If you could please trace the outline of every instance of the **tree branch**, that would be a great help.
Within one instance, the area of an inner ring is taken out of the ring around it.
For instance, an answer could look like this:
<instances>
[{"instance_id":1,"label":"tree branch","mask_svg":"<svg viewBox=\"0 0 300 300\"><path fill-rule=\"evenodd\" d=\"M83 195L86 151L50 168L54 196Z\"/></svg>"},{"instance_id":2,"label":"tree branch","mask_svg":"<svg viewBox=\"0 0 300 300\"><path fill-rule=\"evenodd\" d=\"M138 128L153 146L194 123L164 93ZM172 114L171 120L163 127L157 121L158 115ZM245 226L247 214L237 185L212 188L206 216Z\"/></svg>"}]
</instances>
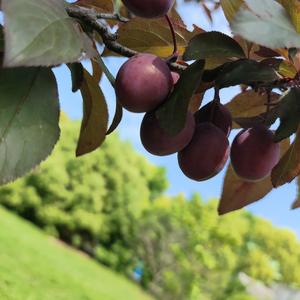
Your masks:
<instances>
[{"instance_id":1,"label":"tree branch","mask_svg":"<svg viewBox=\"0 0 300 300\"><path fill-rule=\"evenodd\" d=\"M130 20L129 19L124 17L117 13L112 14L108 13L97 13L96 16L97 19L111 20L115 20L121 22L126 23Z\"/></svg>"},{"instance_id":2,"label":"tree branch","mask_svg":"<svg viewBox=\"0 0 300 300\"><path fill-rule=\"evenodd\" d=\"M89 26L99 34L102 38L103 42L108 49L112 51L125 57L131 57L138 53L138 52L120 44L117 40L117 34L111 32L109 27L105 24L98 21L98 19L104 16L103 20L104 19L109 19L124 20L121 22L125 22L125 18L122 17L115 14L102 14L96 13L93 9L89 9L84 7L80 7L75 5L71 5L66 8L66 10L69 16L77 19ZM186 67L176 63L172 62L168 62L171 69L179 71L183 71Z\"/></svg>"}]
</instances>

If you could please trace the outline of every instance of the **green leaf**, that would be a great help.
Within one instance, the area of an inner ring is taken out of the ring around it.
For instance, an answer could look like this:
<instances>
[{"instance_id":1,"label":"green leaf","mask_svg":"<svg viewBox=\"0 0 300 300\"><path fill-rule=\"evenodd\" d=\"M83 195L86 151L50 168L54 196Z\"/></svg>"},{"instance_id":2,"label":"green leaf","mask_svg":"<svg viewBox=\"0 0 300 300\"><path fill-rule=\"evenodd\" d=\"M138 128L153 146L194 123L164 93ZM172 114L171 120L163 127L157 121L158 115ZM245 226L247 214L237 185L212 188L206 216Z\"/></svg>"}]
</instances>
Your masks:
<instances>
[{"instance_id":1,"label":"green leaf","mask_svg":"<svg viewBox=\"0 0 300 300\"><path fill-rule=\"evenodd\" d=\"M183 57L184 60L192 60L209 58L222 57L236 57L241 58L246 57L242 48L235 40L228 36L220 32L215 32L214 31L210 32L200 33L191 39Z\"/></svg>"},{"instance_id":2,"label":"green leaf","mask_svg":"<svg viewBox=\"0 0 300 300\"><path fill-rule=\"evenodd\" d=\"M83 112L84 114L82 122L80 135L76 152L76 155L79 156L89 153L95 150L102 145L105 139L108 125L108 110L106 102L103 94L98 84L92 76L84 69L83 76L84 74L83 81L81 88L81 91L83 99Z\"/></svg>"},{"instance_id":3,"label":"green leaf","mask_svg":"<svg viewBox=\"0 0 300 300\"><path fill-rule=\"evenodd\" d=\"M300 95L300 88L293 88L287 93L282 97L280 107L279 115L281 123L275 134L275 141L280 141L290 136L296 132L298 128L300 121L300 101L299 103Z\"/></svg>"},{"instance_id":4,"label":"green leaf","mask_svg":"<svg viewBox=\"0 0 300 300\"><path fill-rule=\"evenodd\" d=\"M86 36L80 31L79 25L74 22L66 13L64 1L60 0L3 0L2 8L5 14L5 58L4 62L5 66L48 66L77 61L81 59L84 51L91 51L92 44L87 46L88 41Z\"/></svg>"},{"instance_id":5,"label":"green leaf","mask_svg":"<svg viewBox=\"0 0 300 300\"><path fill-rule=\"evenodd\" d=\"M234 33L241 36L249 41L274 49L281 48L300 47L300 37L292 23L285 9L277 2L273 0L244 0L247 6L243 6L236 15L232 24L231 27Z\"/></svg>"},{"instance_id":6,"label":"green leaf","mask_svg":"<svg viewBox=\"0 0 300 300\"><path fill-rule=\"evenodd\" d=\"M161 125L169 134L176 135L184 128L190 100L197 89L201 82L205 62L204 60L200 60L195 62L191 65L184 71L182 73L179 80L175 86L173 91L165 103L157 110L156 115L159 120Z\"/></svg>"},{"instance_id":7,"label":"green leaf","mask_svg":"<svg viewBox=\"0 0 300 300\"><path fill-rule=\"evenodd\" d=\"M274 69L261 63L252 60L248 60L244 59L246 60L241 60L230 63L225 64L223 68L220 70L218 75L216 79L216 85L221 88L243 84L250 84L254 82L268 82L273 81L279 78L277 74Z\"/></svg>"},{"instance_id":8,"label":"green leaf","mask_svg":"<svg viewBox=\"0 0 300 300\"><path fill-rule=\"evenodd\" d=\"M60 131L58 126L59 118L59 108L57 88L55 77L50 69L38 68L18 68L14 69L1 69L0 72L0 181L1 184L11 181L23 175L35 167L49 155L58 139Z\"/></svg>"}]
</instances>

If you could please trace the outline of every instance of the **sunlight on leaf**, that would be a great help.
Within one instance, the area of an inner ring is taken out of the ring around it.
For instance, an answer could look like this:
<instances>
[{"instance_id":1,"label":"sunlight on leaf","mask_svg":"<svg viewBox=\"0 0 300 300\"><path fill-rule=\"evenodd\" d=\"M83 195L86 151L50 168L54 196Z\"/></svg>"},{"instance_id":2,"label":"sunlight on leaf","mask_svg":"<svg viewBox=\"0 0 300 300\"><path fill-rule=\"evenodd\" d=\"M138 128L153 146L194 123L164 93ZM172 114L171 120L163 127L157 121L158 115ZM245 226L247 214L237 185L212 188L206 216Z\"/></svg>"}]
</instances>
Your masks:
<instances>
[{"instance_id":1,"label":"sunlight on leaf","mask_svg":"<svg viewBox=\"0 0 300 300\"><path fill-rule=\"evenodd\" d=\"M231 26L234 34L239 35L248 40L267 47L274 48L272 49L281 48L300 47L300 37L290 19L285 9L278 3L273 0L245 0L247 7L242 7L236 15Z\"/></svg>"},{"instance_id":2,"label":"sunlight on leaf","mask_svg":"<svg viewBox=\"0 0 300 300\"><path fill-rule=\"evenodd\" d=\"M82 58L85 51L90 52L92 44L88 40L87 36L80 31L79 26L67 15L63 1L59 0L54 0L50 1L46 0L4 0L2 5L5 16L5 58L4 62L5 66L49 66L78 61Z\"/></svg>"}]
</instances>

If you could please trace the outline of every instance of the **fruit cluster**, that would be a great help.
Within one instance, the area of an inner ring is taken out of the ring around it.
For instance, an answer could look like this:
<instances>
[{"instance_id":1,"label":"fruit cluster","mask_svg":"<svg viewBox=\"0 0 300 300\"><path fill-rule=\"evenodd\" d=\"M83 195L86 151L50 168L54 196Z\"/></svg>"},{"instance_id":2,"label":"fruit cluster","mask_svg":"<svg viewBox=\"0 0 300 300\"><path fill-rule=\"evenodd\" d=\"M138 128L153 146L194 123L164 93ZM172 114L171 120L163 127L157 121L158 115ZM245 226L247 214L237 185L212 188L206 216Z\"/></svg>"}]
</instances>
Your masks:
<instances>
[{"instance_id":1,"label":"fruit cluster","mask_svg":"<svg viewBox=\"0 0 300 300\"><path fill-rule=\"evenodd\" d=\"M215 100L206 105L193 115L189 112L186 119L185 127L175 136L169 135L161 126L156 116L155 110L166 100L179 78L177 73L171 72L166 62L152 54L142 53L130 58L119 70L116 80L116 95L123 107L131 112L146 113L141 124L140 134L142 143L147 151L154 155L163 156L178 153L178 162L181 169L186 176L197 181L203 181L211 178L218 174L224 167L230 155L232 165L237 175L245 180L252 181L260 180L269 175L274 166L278 163L280 155L280 145L273 142L273 132L263 125L259 125L241 131L234 140L230 152L230 146L228 138L232 128L232 118L230 113L224 105ZM136 15L150 18L165 15L175 1L169 0L155 0L151 1L129 0L123 0L124 4Z\"/></svg>"},{"instance_id":2,"label":"fruit cluster","mask_svg":"<svg viewBox=\"0 0 300 300\"><path fill-rule=\"evenodd\" d=\"M232 120L231 115L224 105L216 101L211 102L194 114L188 113L185 126L178 135L172 136L167 134L160 125L154 110L165 101L179 78L178 73L172 73L165 62L157 56L150 54L138 54L127 61L120 69L116 79L116 94L123 107L132 112L146 112L141 125L140 133L142 142L146 150L152 154L160 156L169 155L178 152L178 160L180 168L187 177L199 181L207 180L219 173L227 162L230 150L228 138L232 127ZM273 132L263 125L259 125L252 128L241 131L234 140L231 149L231 160L233 167L238 175L247 180L259 180L269 175L272 169L278 162L280 153L279 144L273 143Z\"/></svg>"}]
</instances>

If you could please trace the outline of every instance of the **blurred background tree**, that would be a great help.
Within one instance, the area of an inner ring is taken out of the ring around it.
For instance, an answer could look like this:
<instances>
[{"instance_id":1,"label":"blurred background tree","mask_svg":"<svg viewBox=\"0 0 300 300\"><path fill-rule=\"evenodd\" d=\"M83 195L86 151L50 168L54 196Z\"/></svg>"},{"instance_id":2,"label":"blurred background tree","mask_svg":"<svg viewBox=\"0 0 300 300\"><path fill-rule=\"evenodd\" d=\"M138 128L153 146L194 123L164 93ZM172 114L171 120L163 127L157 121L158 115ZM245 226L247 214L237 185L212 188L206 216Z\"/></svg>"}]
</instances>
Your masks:
<instances>
[{"instance_id":1,"label":"blurred background tree","mask_svg":"<svg viewBox=\"0 0 300 300\"><path fill-rule=\"evenodd\" d=\"M247 293L244 286L240 283L239 274L243 273L268 285L277 282L300 288L300 275L297 271L300 266L300 244L295 235L289 231L275 228L272 224L247 212L237 212L221 218L216 213L217 201L204 202L197 194L188 199L183 195L171 197L164 194L168 184L163 169L152 165L144 158L136 153L128 142L120 140L117 134L108 139L102 148L88 156L76 159L73 153L80 123L68 120L64 115L62 137L51 158L28 176L0 189L0 203L9 209L34 223L52 235L85 252L101 263L132 278L135 270L139 270L136 278L146 290L150 291L157 299L174 300L248 300L252 299Z\"/></svg>"},{"instance_id":2,"label":"blurred background tree","mask_svg":"<svg viewBox=\"0 0 300 300\"><path fill-rule=\"evenodd\" d=\"M58 144L53 154L42 166L26 177L13 184L3 187L0 191L1 203L44 229L49 233L82 250L109 266L124 273L131 260L128 250L127 237L132 235L134 221L154 198L162 193L167 187L167 181L163 169L151 165L142 157L136 154L130 144L126 142L121 142L117 135L113 135L105 144L101 150L81 158L75 158L73 150L76 146L79 122L72 122L63 117L62 143Z\"/></svg>"},{"instance_id":3,"label":"blurred background tree","mask_svg":"<svg viewBox=\"0 0 300 300\"><path fill-rule=\"evenodd\" d=\"M300 246L295 235L287 230L275 228L271 223L253 216L247 212L240 212L232 214L228 217L218 217L216 212L217 201L204 202L196 195L187 201L182 195L174 198L162 197L158 199L147 209L137 223L138 230L136 247L139 259L144 262L145 271L142 279L143 285L156 295L158 299L174 299L178 300L195 299L223 300L228 299L249 299L239 281L239 274L244 273L268 285L274 282L282 282L296 287L300 287L300 278L297 271L300 260Z\"/></svg>"}]
</instances>

